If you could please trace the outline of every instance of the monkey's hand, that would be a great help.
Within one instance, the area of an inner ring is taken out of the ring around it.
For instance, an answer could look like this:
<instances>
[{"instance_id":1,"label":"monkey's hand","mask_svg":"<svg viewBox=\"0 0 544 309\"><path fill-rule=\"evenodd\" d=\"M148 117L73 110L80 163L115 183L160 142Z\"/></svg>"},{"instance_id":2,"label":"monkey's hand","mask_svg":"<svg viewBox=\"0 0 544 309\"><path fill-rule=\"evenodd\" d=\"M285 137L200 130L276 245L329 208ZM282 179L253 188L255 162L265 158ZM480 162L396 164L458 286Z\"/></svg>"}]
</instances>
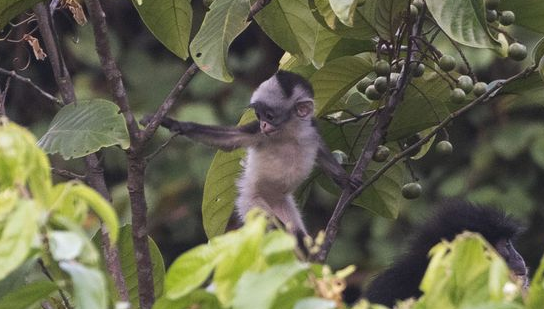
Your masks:
<instances>
[{"instance_id":1,"label":"monkey's hand","mask_svg":"<svg viewBox=\"0 0 544 309\"><path fill-rule=\"evenodd\" d=\"M355 179L351 177L348 180L349 186L352 192L353 191L357 190L360 186L361 187L363 183L362 182L361 180Z\"/></svg>"}]
</instances>

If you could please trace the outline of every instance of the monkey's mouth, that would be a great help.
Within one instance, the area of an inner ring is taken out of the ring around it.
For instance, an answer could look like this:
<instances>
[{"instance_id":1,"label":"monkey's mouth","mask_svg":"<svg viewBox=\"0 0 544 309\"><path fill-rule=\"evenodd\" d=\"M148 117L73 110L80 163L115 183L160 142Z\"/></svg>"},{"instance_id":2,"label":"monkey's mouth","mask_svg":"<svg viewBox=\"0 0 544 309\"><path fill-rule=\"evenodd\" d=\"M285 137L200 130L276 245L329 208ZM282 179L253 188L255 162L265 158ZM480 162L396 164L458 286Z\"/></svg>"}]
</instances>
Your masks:
<instances>
[{"instance_id":1,"label":"monkey's mouth","mask_svg":"<svg viewBox=\"0 0 544 309\"><path fill-rule=\"evenodd\" d=\"M279 130L277 129L272 129L274 130L269 130L263 131L261 132L267 136L273 136L277 134L278 134Z\"/></svg>"}]
</instances>

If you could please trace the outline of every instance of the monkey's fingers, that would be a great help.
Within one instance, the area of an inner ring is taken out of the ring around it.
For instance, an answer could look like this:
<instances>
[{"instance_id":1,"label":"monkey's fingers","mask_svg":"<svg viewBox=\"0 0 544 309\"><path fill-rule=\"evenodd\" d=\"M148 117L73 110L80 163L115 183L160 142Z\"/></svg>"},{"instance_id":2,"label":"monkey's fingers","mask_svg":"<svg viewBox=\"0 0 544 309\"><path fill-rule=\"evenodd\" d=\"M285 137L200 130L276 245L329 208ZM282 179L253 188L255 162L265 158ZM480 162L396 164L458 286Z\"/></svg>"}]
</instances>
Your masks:
<instances>
[{"instance_id":1,"label":"monkey's fingers","mask_svg":"<svg viewBox=\"0 0 544 309\"><path fill-rule=\"evenodd\" d=\"M362 186L362 181L358 179L350 178L349 181L350 186L353 192L354 191L358 189L358 188Z\"/></svg>"}]
</instances>

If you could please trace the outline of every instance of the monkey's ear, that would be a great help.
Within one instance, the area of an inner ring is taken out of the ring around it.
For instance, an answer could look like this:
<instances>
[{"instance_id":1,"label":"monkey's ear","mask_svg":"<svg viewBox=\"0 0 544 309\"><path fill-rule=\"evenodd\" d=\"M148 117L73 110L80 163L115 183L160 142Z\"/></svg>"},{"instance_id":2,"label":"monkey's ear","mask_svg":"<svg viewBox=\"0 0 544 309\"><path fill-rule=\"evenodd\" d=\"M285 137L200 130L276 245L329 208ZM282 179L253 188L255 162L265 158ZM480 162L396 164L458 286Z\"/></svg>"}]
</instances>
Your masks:
<instances>
[{"instance_id":1,"label":"monkey's ear","mask_svg":"<svg viewBox=\"0 0 544 309\"><path fill-rule=\"evenodd\" d=\"M297 102L295 106L297 114L297 116L301 117L305 117L313 113L314 105L313 101L309 100L307 101L301 101Z\"/></svg>"}]
</instances>

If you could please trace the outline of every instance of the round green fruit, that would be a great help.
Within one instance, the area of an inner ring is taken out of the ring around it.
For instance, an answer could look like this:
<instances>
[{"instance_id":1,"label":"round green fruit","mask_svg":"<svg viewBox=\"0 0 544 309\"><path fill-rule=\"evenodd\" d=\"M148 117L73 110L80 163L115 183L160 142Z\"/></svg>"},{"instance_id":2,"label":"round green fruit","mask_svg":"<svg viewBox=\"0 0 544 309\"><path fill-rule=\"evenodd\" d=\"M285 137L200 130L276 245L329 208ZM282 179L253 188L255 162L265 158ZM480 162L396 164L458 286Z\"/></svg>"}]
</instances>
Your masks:
<instances>
[{"instance_id":1,"label":"round green fruit","mask_svg":"<svg viewBox=\"0 0 544 309\"><path fill-rule=\"evenodd\" d=\"M402 196L407 199L414 199L418 198L421 194L422 192L422 188L420 184L416 182L412 182L404 185L401 189Z\"/></svg>"},{"instance_id":2,"label":"round green fruit","mask_svg":"<svg viewBox=\"0 0 544 309\"><path fill-rule=\"evenodd\" d=\"M478 97L484 94L487 90L487 84L484 82L477 82L474 86L473 91L474 95Z\"/></svg>"},{"instance_id":3,"label":"round green fruit","mask_svg":"<svg viewBox=\"0 0 544 309\"><path fill-rule=\"evenodd\" d=\"M390 74L391 70L390 64L386 61L384 60L380 60L375 63L374 68L375 71L378 76L387 76Z\"/></svg>"},{"instance_id":4,"label":"round green fruit","mask_svg":"<svg viewBox=\"0 0 544 309\"><path fill-rule=\"evenodd\" d=\"M371 100L379 100L381 97L381 93L376 89L374 85L371 85L366 88L365 93L366 97Z\"/></svg>"},{"instance_id":5,"label":"round green fruit","mask_svg":"<svg viewBox=\"0 0 544 309\"><path fill-rule=\"evenodd\" d=\"M456 61L455 58L449 55L443 55L439 60L439 66L443 71L448 72L454 69L456 65Z\"/></svg>"},{"instance_id":6,"label":"round green fruit","mask_svg":"<svg viewBox=\"0 0 544 309\"><path fill-rule=\"evenodd\" d=\"M438 142L436 146L436 150L439 154L444 155L449 155L453 152L453 148L452 144L449 141L445 140L441 140L443 141Z\"/></svg>"},{"instance_id":7,"label":"round green fruit","mask_svg":"<svg viewBox=\"0 0 544 309\"><path fill-rule=\"evenodd\" d=\"M498 14L496 10L486 10L486 18L487 22L492 23L498 20Z\"/></svg>"},{"instance_id":8,"label":"round green fruit","mask_svg":"<svg viewBox=\"0 0 544 309\"><path fill-rule=\"evenodd\" d=\"M357 83L356 86L357 91L362 92L360 93L365 93L366 90L368 86L370 86L373 82L373 80L367 77L365 77Z\"/></svg>"},{"instance_id":9,"label":"round green fruit","mask_svg":"<svg viewBox=\"0 0 544 309\"><path fill-rule=\"evenodd\" d=\"M502 11L500 16L499 19L500 24L507 26L513 24L515 21L515 14L511 11Z\"/></svg>"},{"instance_id":10,"label":"round green fruit","mask_svg":"<svg viewBox=\"0 0 544 309\"><path fill-rule=\"evenodd\" d=\"M423 63L411 63L410 67L410 71L411 71L413 77L421 77L423 74L425 70L425 66ZM413 64L413 66L411 65Z\"/></svg>"},{"instance_id":11,"label":"round green fruit","mask_svg":"<svg viewBox=\"0 0 544 309\"><path fill-rule=\"evenodd\" d=\"M383 76L378 76L374 82L374 86L378 92L383 93L387 91L389 87L388 83L387 78Z\"/></svg>"},{"instance_id":12,"label":"round green fruit","mask_svg":"<svg viewBox=\"0 0 544 309\"><path fill-rule=\"evenodd\" d=\"M383 145L379 145L376 150L372 158L374 161L379 162L385 162L389 156L390 154L390 149L387 147Z\"/></svg>"},{"instance_id":13,"label":"round green fruit","mask_svg":"<svg viewBox=\"0 0 544 309\"><path fill-rule=\"evenodd\" d=\"M348 158L346 154L343 151L339 150L335 150L331 152L333 156L339 164L344 164L348 162Z\"/></svg>"},{"instance_id":14,"label":"round green fruit","mask_svg":"<svg viewBox=\"0 0 544 309\"><path fill-rule=\"evenodd\" d=\"M474 88L473 81L471 77L466 75L463 75L458 78L458 87L462 89L465 93L470 93L473 89Z\"/></svg>"},{"instance_id":15,"label":"round green fruit","mask_svg":"<svg viewBox=\"0 0 544 309\"><path fill-rule=\"evenodd\" d=\"M496 10L499 6L500 0L486 0L485 3L485 7L490 10Z\"/></svg>"},{"instance_id":16,"label":"round green fruit","mask_svg":"<svg viewBox=\"0 0 544 309\"><path fill-rule=\"evenodd\" d=\"M460 88L456 88L452 90L450 95L450 99L453 103L460 104L464 103L466 96L465 92L461 89Z\"/></svg>"},{"instance_id":17,"label":"round green fruit","mask_svg":"<svg viewBox=\"0 0 544 309\"><path fill-rule=\"evenodd\" d=\"M519 61L520 61L524 60L527 56L527 49L525 45L518 43L512 43L508 48L508 56L514 60Z\"/></svg>"}]
</instances>

